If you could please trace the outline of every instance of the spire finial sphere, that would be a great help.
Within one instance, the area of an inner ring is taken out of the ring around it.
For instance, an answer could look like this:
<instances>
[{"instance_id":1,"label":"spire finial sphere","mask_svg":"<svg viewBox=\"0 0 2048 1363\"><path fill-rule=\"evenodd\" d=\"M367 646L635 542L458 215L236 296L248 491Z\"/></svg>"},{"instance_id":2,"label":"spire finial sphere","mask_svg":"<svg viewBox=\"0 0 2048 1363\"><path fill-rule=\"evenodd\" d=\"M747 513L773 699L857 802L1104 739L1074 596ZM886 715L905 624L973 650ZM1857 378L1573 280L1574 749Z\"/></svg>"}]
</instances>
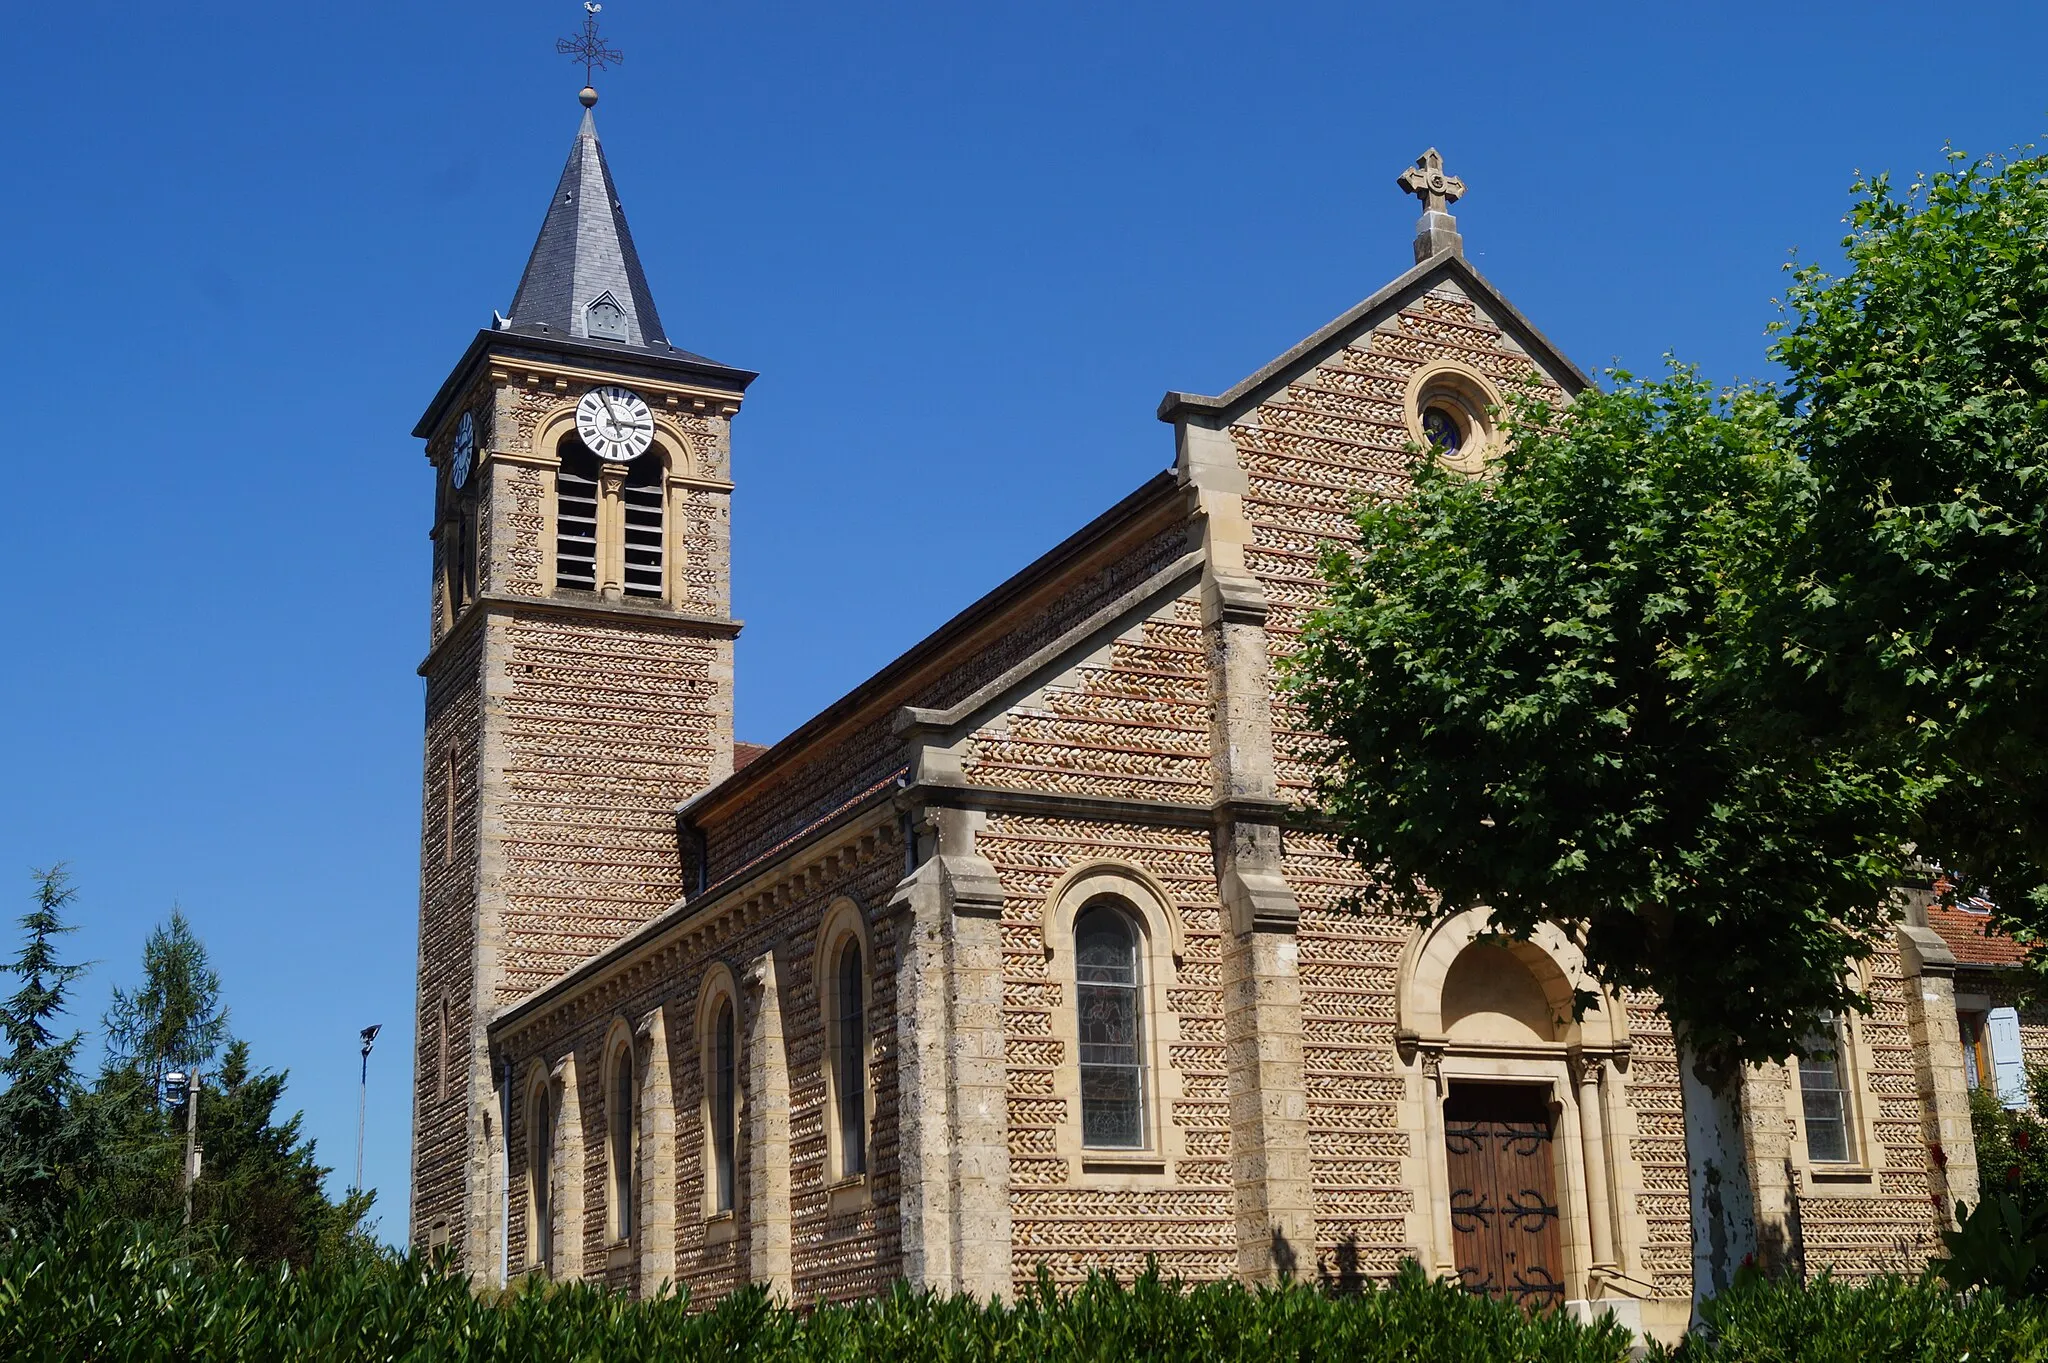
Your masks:
<instances>
[{"instance_id":1,"label":"spire finial sphere","mask_svg":"<svg viewBox=\"0 0 2048 1363\"><path fill-rule=\"evenodd\" d=\"M579 100L584 108L589 109L593 107L598 100L598 95L594 87L586 86L579 93Z\"/></svg>"}]
</instances>

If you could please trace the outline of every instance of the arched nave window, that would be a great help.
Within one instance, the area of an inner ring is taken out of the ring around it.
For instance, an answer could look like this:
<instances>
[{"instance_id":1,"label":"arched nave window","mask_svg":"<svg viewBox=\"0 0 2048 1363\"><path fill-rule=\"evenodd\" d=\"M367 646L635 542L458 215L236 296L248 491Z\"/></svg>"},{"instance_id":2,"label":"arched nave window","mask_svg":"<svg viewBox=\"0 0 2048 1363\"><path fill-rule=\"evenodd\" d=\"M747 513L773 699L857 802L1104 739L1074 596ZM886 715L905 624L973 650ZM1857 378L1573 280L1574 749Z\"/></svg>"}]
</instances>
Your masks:
<instances>
[{"instance_id":1,"label":"arched nave window","mask_svg":"<svg viewBox=\"0 0 2048 1363\"><path fill-rule=\"evenodd\" d=\"M1082 1146L1118 1150L1144 1147L1146 1130L1143 1001L1138 927L1129 913L1114 900L1099 899L1084 907L1074 921Z\"/></svg>"}]
</instances>

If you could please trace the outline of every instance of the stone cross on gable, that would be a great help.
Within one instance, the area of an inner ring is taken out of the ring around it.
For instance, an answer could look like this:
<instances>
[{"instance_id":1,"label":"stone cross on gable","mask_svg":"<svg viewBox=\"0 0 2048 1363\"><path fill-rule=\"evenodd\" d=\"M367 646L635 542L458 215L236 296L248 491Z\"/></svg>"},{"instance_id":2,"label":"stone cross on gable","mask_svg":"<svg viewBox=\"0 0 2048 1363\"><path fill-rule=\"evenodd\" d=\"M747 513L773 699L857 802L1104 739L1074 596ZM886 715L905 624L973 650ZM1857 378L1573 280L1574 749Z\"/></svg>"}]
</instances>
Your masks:
<instances>
[{"instance_id":1,"label":"stone cross on gable","mask_svg":"<svg viewBox=\"0 0 2048 1363\"><path fill-rule=\"evenodd\" d=\"M1442 155L1432 147L1398 178L1397 183L1405 191L1421 199L1426 212L1444 212L1465 193L1465 186L1460 178L1444 175Z\"/></svg>"},{"instance_id":2,"label":"stone cross on gable","mask_svg":"<svg viewBox=\"0 0 2048 1363\"><path fill-rule=\"evenodd\" d=\"M1420 263L1442 253L1462 254L1462 238L1457 231L1455 218L1446 210L1463 195L1466 188L1462 180L1444 173L1442 156L1433 146L1396 180L1400 188L1421 200L1424 211L1418 222L1414 248L1416 261Z\"/></svg>"}]
</instances>

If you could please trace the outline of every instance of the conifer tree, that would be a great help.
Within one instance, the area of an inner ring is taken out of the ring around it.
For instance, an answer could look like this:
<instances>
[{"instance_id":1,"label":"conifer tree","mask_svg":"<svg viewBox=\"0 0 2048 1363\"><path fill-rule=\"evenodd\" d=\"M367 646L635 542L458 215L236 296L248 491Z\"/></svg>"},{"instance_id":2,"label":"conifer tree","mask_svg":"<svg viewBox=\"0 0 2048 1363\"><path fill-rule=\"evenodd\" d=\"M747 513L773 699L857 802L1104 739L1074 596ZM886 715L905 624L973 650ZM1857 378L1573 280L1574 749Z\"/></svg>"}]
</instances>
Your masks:
<instances>
[{"instance_id":1,"label":"conifer tree","mask_svg":"<svg viewBox=\"0 0 2048 1363\"><path fill-rule=\"evenodd\" d=\"M134 1070L146 1080L151 1092L160 1092L164 1075L177 1069L188 1073L210 1067L228 1037L228 1015L219 1005L220 981L209 963L207 952L180 909L174 907L168 920L152 931L143 948L144 983L133 991L116 988L104 1021L110 1065Z\"/></svg>"},{"instance_id":2,"label":"conifer tree","mask_svg":"<svg viewBox=\"0 0 2048 1363\"><path fill-rule=\"evenodd\" d=\"M64 911L76 895L62 866L35 873L36 905L20 922L27 938L9 968L21 985L0 1007L0 1030L4 1030L7 1052L0 1065L6 1088L0 1092L0 1224L31 1231L52 1225L95 1170L102 1128L75 1075L75 1057L82 1038L76 1032L61 1038L55 1024L64 1011L68 987L87 967L59 961L56 939L75 929L64 922Z\"/></svg>"}]
</instances>

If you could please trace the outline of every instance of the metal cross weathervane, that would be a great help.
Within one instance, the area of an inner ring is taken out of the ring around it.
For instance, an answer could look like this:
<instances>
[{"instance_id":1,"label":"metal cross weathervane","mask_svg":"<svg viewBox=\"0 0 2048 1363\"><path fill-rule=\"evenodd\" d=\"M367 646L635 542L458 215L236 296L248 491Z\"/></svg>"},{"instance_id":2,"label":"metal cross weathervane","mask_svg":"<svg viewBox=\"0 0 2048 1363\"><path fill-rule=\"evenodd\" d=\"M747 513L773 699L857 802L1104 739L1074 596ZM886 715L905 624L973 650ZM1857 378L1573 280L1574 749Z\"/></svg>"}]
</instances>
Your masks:
<instances>
[{"instance_id":1,"label":"metal cross weathervane","mask_svg":"<svg viewBox=\"0 0 2048 1363\"><path fill-rule=\"evenodd\" d=\"M1466 187L1461 179L1443 174L1443 158L1433 146L1396 180L1399 187L1420 199L1426 212L1443 212L1465 193Z\"/></svg>"},{"instance_id":2,"label":"metal cross weathervane","mask_svg":"<svg viewBox=\"0 0 2048 1363\"><path fill-rule=\"evenodd\" d=\"M598 16L602 6L592 0L585 0L584 7L586 16L581 33L575 36L559 39L556 45L557 51L586 66L586 86L592 85L594 71L616 64L622 64L623 54L619 50L606 47L598 32Z\"/></svg>"}]
</instances>

